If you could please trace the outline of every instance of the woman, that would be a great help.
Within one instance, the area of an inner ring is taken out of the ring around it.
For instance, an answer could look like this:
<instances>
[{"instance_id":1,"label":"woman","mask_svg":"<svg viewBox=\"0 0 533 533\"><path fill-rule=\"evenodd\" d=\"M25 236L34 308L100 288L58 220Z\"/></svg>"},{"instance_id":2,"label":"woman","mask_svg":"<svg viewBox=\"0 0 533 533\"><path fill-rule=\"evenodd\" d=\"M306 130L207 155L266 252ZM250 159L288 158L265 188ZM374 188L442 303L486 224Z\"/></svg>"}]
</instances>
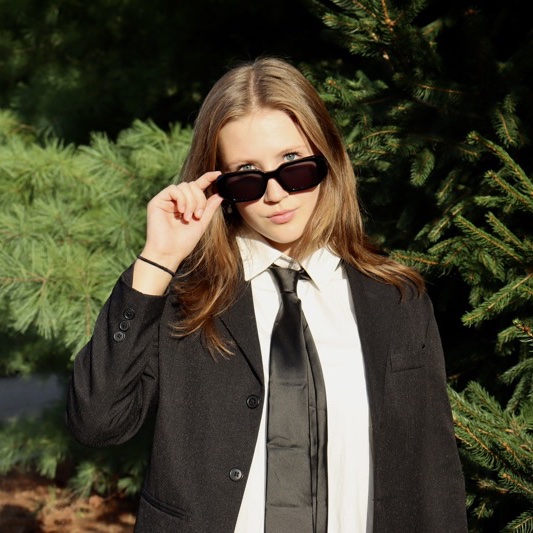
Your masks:
<instances>
[{"instance_id":1,"label":"woman","mask_svg":"<svg viewBox=\"0 0 533 533\"><path fill-rule=\"evenodd\" d=\"M136 531L179 532L427 532L466 532L464 485L446 390L444 360L432 309L419 274L374 251L365 238L356 192L354 172L340 135L315 89L292 65L276 58L264 58L232 68L211 89L197 117L191 148L178 185L169 185L148 203L146 243L137 261L122 275L97 320L93 337L75 360L67 409L67 424L77 440L91 446L115 445L131 439L148 417L155 417L153 448L138 511ZM277 329L289 320L275 315L291 309L270 265L306 270L298 282L296 306L301 306L308 329L287 336L291 345L280 352L296 352L297 339L306 339L302 374L311 380L290 389L282 381L294 369L272 363L279 340ZM310 399L301 418L296 408L302 396L291 396L296 389ZM298 428L303 425L307 434L300 449ZM276 416L283 429L272 429ZM273 466L279 453L283 466Z\"/></svg>"}]
</instances>

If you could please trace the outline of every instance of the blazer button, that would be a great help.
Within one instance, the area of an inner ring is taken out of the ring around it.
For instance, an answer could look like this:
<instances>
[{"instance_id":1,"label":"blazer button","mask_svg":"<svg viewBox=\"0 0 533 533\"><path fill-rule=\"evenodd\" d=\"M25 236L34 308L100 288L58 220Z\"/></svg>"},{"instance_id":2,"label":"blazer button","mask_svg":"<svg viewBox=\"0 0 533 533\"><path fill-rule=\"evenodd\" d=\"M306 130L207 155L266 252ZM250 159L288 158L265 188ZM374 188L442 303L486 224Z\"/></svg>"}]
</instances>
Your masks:
<instances>
[{"instance_id":1,"label":"blazer button","mask_svg":"<svg viewBox=\"0 0 533 533\"><path fill-rule=\"evenodd\" d=\"M250 395L247 399L246 401L247 405L250 409L254 409L259 405L260 401L259 397L255 395Z\"/></svg>"},{"instance_id":2,"label":"blazer button","mask_svg":"<svg viewBox=\"0 0 533 533\"><path fill-rule=\"evenodd\" d=\"M234 468L230 470L229 475L230 479L235 482L242 480L244 476L242 471L238 468Z\"/></svg>"},{"instance_id":3,"label":"blazer button","mask_svg":"<svg viewBox=\"0 0 533 533\"><path fill-rule=\"evenodd\" d=\"M123 317L128 320L130 320L134 318L135 314L134 310L130 308L126 309L125 309L123 313Z\"/></svg>"},{"instance_id":4,"label":"blazer button","mask_svg":"<svg viewBox=\"0 0 533 533\"><path fill-rule=\"evenodd\" d=\"M128 321L126 320L124 320L119 323L119 329L122 331L126 331L129 329L130 325Z\"/></svg>"},{"instance_id":5,"label":"blazer button","mask_svg":"<svg viewBox=\"0 0 533 533\"><path fill-rule=\"evenodd\" d=\"M114 333L113 338L116 342L122 342L126 337L125 333L122 331L118 331Z\"/></svg>"}]
</instances>

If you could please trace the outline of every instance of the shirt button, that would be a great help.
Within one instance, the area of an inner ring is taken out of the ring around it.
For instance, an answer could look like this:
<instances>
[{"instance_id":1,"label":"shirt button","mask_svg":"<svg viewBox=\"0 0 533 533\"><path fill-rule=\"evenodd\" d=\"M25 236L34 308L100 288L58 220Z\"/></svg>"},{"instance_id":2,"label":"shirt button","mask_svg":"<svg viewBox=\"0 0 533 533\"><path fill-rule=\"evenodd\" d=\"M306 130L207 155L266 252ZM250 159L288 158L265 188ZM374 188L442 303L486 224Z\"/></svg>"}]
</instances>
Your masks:
<instances>
[{"instance_id":1,"label":"shirt button","mask_svg":"<svg viewBox=\"0 0 533 533\"><path fill-rule=\"evenodd\" d=\"M254 409L259 405L260 401L259 397L255 395L251 395L247 398L246 402L247 406L251 409Z\"/></svg>"},{"instance_id":2,"label":"shirt button","mask_svg":"<svg viewBox=\"0 0 533 533\"><path fill-rule=\"evenodd\" d=\"M114 333L113 338L116 342L122 342L126 337L125 333L123 331L119 331Z\"/></svg>"},{"instance_id":3,"label":"shirt button","mask_svg":"<svg viewBox=\"0 0 533 533\"><path fill-rule=\"evenodd\" d=\"M128 321L126 320L124 320L119 323L119 329L122 331L126 331L129 329L130 325Z\"/></svg>"},{"instance_id":4,"label":"shirt button","mask_svg":"<svg viewBox=\"0 0 533 533\"><path fill-rule=\"evenodd\" d=\"M128 320L130 320L134 318L135 314L134 310L130 308L126 309L125 309L123 313L123 317Z\"/></svg>"},{"instance_id":5,"label":"shirt button","mask_svg":"<svg viewBox=\"0 0 533 533\"><path fill-rule=\"evenodd\" d=\"M237 482L244 478L243 472L240 469L236 468L230 469L229 476L231 480Z\"/></svg>"}]
</instances>

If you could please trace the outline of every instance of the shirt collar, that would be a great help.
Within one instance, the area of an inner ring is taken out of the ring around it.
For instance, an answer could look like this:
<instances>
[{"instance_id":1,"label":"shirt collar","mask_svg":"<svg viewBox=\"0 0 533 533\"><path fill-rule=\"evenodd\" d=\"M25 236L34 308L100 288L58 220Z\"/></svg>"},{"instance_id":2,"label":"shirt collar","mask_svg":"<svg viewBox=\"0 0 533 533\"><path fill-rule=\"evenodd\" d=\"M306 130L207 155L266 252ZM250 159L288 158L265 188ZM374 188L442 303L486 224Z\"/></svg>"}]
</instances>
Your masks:
<instances>
[{"instance_id":1,"label":"shirt collar","mask_svg":"<svg viewBox=\"0 0 533 533\"><path fill-rule=\"evenodd\" d=\"M243 264L244 274L245 281L248 281L257 276L266 270L274 263L290 268L299 268L298 262L272 247L267 242L261 235L242 235L236 237ZM340 258L334 254L327 248L320 248L303 260L301 264L313 282L320 291L325 287L327 282L332 278L340 263Z\"/></svg>"}]
</instances>

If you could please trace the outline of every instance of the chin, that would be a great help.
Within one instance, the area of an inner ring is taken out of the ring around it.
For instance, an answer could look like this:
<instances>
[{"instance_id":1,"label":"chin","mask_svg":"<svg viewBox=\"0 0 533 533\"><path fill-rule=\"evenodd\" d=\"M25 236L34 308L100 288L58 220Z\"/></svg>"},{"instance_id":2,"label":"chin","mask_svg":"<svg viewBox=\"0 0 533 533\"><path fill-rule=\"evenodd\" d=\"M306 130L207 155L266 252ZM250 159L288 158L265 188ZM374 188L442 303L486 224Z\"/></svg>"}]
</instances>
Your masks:
<instances>
[{"instance_id":1,"label":"chin","mask_svg":"<svg viewBox=\"0 0 533 533\"><path fill-rule=\"evenodd\" d=\"M266 237L265 238L272 247L280 251L285 254L290 255L290 252L294 245L300 238L293 239L295 240L288 239L281 241Z\"/></svg>"}]
</instances>

